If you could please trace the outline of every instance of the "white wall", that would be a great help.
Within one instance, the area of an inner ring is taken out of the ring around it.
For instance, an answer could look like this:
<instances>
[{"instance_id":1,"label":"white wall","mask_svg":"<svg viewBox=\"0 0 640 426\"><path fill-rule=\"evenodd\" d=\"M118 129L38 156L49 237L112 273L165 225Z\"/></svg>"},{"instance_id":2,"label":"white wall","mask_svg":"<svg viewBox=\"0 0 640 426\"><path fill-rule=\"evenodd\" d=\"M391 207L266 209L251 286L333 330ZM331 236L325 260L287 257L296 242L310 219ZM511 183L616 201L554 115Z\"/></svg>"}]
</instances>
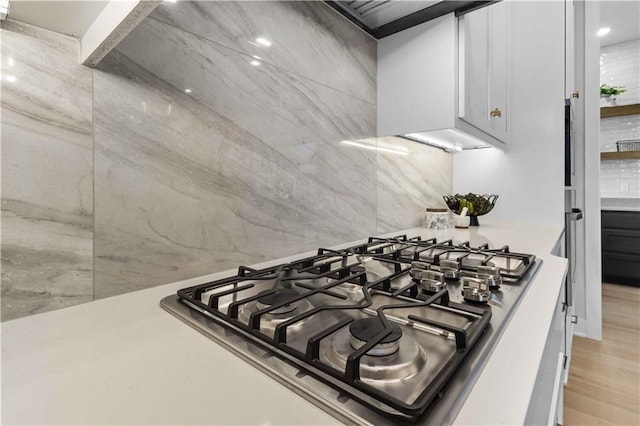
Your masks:
<instances>
[{"instance_id":1,"label":"white wall","mask_svg":"<svg viewBox=\"0 0 640 426\"><path fill-rule=\"evenodd\" d=\"M553 1L527 2L512 2L509 9L510 29L510 64L511 85L509 97L511 140L505 152L495 149L467 151L454 154L454 192L494 193L500 196L491 217L495 219L531 221L563 226L564 219L564 2Z\"/></svg>"},{"instance_id":2,"label":"white wall","mask_svg":"<svg viewBox=\"0 0 640 426\"><path fill-rule=\"evenodd\" d=\"M640 38L606 46L600 49L600 83L617 86L625 86L626 92L615 96L615 103L601 99L601 106L624 105L638 103L640 102Z\"/></svg>"},{"instance_id":3,"label":"white wall","mask_svg":"<svg viewBox=\"0 0 640 426\"><path fill-rule=\"evenodd\" d=\"M612 85L626 87L627 92L615 96L615 103L601 98L600 106L625 105L640 102L640 39L636 39L601 47L600 52L600 82ZM620 198L640 198L640 160L610 160L601 162L600 185L601 197ZM616 142L620 140L630 140L640 139L640 115L625 116L600 119L600 152L617 151Z\"/></svg>"}]
</instances>

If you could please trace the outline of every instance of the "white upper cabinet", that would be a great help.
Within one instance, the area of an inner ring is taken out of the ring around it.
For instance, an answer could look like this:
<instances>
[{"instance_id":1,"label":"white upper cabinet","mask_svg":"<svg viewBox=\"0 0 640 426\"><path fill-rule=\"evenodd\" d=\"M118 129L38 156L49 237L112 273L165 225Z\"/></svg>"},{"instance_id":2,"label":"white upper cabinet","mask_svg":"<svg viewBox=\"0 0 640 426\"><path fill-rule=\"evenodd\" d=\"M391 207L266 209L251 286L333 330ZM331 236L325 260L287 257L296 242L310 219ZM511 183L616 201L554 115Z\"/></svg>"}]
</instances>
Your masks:
<instances>
[{"instance_id":1,"label":"white upper cabinet","mask_svg":"<svg viewBox=\"0 0 640 426\"><path fill-rule=\"evenodd\" d=\"M405 135L410 138L453 150L483 147L491 145L504 148L509 135L508 112L509 53L507 19L507 2L501 2L469 13L458 18L453 13L424 23L382 39L378 43L377 94L378 136Z\"/></svg>"},{"instance_id":2,"label":"white upper cabinet","mask_svg":"<svg viewBox=\"0 0 640 426\"><path fill-rule=\"evenodd\" d=\"M579 93L575 89L575 39L574 35L575 27L575 22L574 4L573 0L565 0L565 99L575 98L579 97Z\"/></svg>"},{"instance_id":3,"label":"white upper cabinet","mask_svg":"<svg viewBox=\"0 0 640 426\"><path fill-rule=\"evenodd\" d=\"M455 66L456 58L456 18L451 14L432 20L379 40L377 65L378 136L388 136L419 132L429 130L453 128L456 116L455 94L456 82Z\"/></svg>"},{"instance_id":4,"label":"white upper cabinet","mask_svg":"<svg viewBox=\"0 0 640 426\"><path fill-rule=\"evenodd\" d=\"M508 1L503 1L463 15L459 19L458 49L459 71L458 85L459 103L459 116L461 120L502 142L509 142L509 50Z\"/></svg>"}]
</instances>

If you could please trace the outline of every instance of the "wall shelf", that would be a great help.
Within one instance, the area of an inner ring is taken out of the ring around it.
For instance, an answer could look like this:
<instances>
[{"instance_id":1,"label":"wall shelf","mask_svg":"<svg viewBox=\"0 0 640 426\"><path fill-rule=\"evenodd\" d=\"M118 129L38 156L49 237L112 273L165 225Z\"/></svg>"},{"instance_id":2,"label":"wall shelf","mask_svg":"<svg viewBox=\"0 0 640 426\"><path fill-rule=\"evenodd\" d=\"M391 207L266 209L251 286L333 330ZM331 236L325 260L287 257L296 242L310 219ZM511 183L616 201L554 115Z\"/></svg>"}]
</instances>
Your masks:
<instances>
[{"instance_id":1,"label":"wall shelf","mask_svg":"<svg viewBox=\"0 0 640 426\"><path fill-rule=\"evenodd\" d=\"M601 160L615 160L636 159L640 159L640 149L635 151L610 152L601 152L600 156Z\"/></svg>"},{"instance_id":2,"label":"wall shelf","mask_svg":"<svg viewBox=\"0 0 640 426\"><path fill-rule=\"evenodd\" d=\"M601 118L608 118L622 116L640 114L640 102L635 104L631 104L618 106L604 107L600 107L600 112Z\"/></svg>"}]
</instances>

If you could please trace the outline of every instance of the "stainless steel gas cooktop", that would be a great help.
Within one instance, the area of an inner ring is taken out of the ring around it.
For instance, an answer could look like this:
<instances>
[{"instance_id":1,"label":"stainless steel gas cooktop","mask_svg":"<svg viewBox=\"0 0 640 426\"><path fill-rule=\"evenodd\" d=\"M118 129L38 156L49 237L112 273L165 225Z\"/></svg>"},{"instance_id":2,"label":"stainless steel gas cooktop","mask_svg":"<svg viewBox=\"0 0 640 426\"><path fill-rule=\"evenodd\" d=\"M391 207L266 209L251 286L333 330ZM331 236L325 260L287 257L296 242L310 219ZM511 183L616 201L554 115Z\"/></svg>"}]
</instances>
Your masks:
<instances>
[{"instance_id":1,"label":"stainless steel gas cooktop","mask_svg":"<svg viewBox=\"0 0 640 426\"><path fill-rule=\"evenodd\" d=\"M169 312L343 421L374 424L451 423L540 263L533 255L510 253L508 247L491 250L487 245L473 249L468 243L440 242L402 235L394 238L370 238L367 243L340 250L319 249L317 255L261 270L241 266L235 276L186 288L162 300L161 305Z\"/></svg>"}]
</instances>

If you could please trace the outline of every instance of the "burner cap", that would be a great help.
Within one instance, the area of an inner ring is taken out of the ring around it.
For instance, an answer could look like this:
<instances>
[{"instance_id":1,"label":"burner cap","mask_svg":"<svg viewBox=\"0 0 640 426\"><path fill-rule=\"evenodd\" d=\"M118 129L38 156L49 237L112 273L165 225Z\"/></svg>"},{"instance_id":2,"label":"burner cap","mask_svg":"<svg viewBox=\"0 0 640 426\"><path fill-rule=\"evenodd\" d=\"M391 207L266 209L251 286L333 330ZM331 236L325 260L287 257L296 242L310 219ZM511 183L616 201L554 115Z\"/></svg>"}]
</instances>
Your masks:
<instances>
[{"instance_id":1,"label":"burner cap","mask_svg":"<svg viewBox=\"0 0 640 426\"><path fill-rule=\"evenodd\" d=\"M366 342L370 341L374 336L383 330L383 326L379 318L375 317L372 318L360 319L350 323L349 330L352 336L361 341ZM384 338L379 344L386 344L398 341L402 335L402 330L395 324L391 323L392 330L391 334Z\"/></svg>"},{"instance_id":2,"label":"burner cap","mask_svg":"<svg viewBox=\"0 0 640 426\"><path fill-rule=\"evenodd\" d=\"M297 309L297 302L292 300L300 294L292 289L286 289L277 289L274 293L268 294L270 291L263 291L264 295L257 299L257 309L265 309L274 305L278 305L286 302L287 304L268 313L268 315L277 315L288 314Z\"/></svg>"},{"instance_id":3,"label":"burner cap","mask_svg":"<svg viewBox=\"0 0 640 426\"><path fill-rule=\"evenodd\" d=\"M293 299L299 295L299 293L292 289L278 289L273 293L269 294L270 290L264 291L264 295L257 299L258 302L263 305L270 306L278 304L285 303Z\"/></svg>"}]
</instances>

